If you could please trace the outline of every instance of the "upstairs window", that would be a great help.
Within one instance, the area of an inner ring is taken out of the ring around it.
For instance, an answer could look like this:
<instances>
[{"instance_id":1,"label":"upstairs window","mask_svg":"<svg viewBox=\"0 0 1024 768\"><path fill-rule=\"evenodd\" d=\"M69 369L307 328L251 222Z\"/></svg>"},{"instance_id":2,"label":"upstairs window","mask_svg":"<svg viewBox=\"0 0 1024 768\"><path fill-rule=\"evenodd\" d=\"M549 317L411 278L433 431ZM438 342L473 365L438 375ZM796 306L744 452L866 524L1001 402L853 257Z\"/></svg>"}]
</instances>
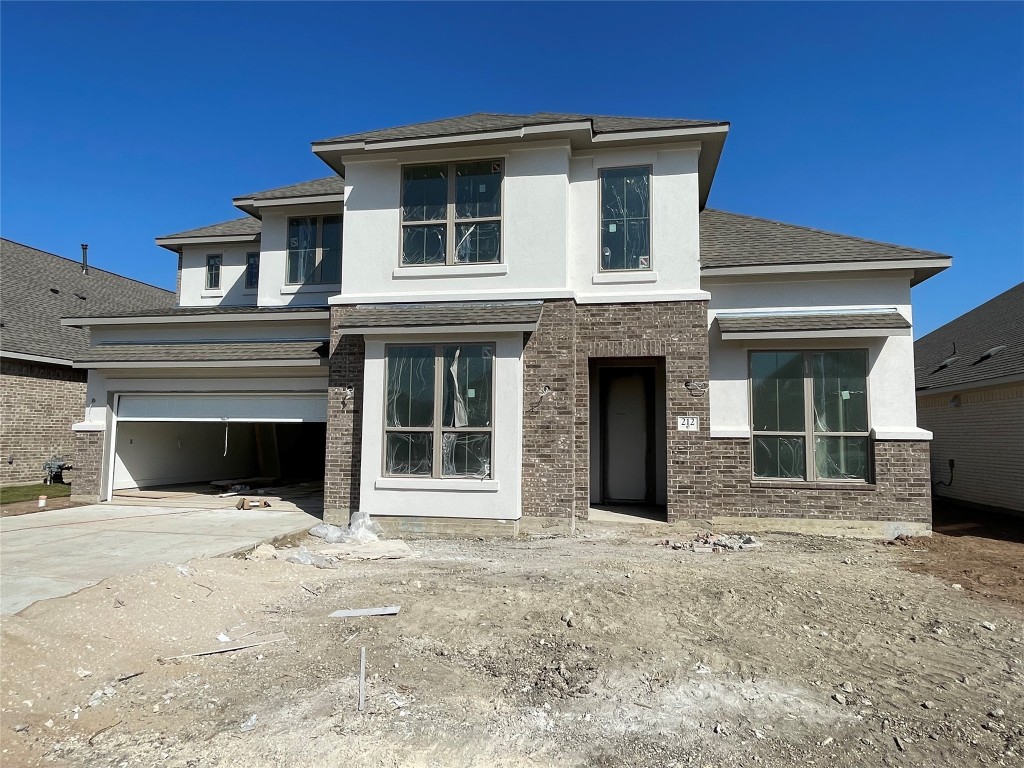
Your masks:
<instances>
[{"instance_id":1,"label":"upstairs window","mask_svg":"<svg viewBox=\"0 0 1024 768\"><path fill-rule=\"evenodd\" d=\"M408 266L501 263L501 221L503 160L484 160L454 163L408 166L403 167L402 210L402 266Z\"/></svg>"},{"instance_id":2,"label":"upstairs window","mask_svg":"<svg viewBox=\"0 0 1024 768\"><path fill-rule=\"evenodd\" d=\"M246 290L256 290L258 287L259 271L260 255L258 252L246 253L246 258L245 279L244 286Z\"/></svg>"},{"instance_id":3,"label":"upstairs window","mask_svg":"<svg viewBox=\"0 0 1024 768\"><path fill-rule=\"evenodd\" d=\"M491 478L492 456L493 361L495 348L489 344L447 344L443 345L387 345L386 350L385 455L383 472L388 476L413 476L443 478Z\"/></svg>"},{"instance_id":4,"label":"upstairs window","mask_svg":"<svg viewBox=\"0 0 1024 768\"><path fill-rule=\"evenodd\" d=\"M221 286L221 278L222 254L209 254L206 258L206 275L205 288L208 290L219 290Z\"/></svg>"},{"instance_id":5,"label":"upstairs window","mask_svg":"<svg viewBox=\"0 0 1024 768\"><path fill-rule=\"evenodd\" d=\"M650 227L650 186L651 168L646 166L602 169L600 173L601 215L601 271L651 270Z\"/></svg>"},{"instance_id":6,"label":"upstairs window","mask_svg":"<svg viewBox=\"0 0 1024 768\"><path fill-rule=\"evenodd\" d=\"M288 218L287 285L311 284L340 284L342 221L341 216L308 216Z\"/></svg>"},{"instance_id":7,"label":"upstairs window","mask_svg":"<svg viewBox=\"0 0 1024 768\"><path fill-rule=\"evenodd\" d=\"M867 393L867 358L865 350L832 350L828 351L750 352L750 360L754 477L762 479L853 480L867 481L869 477L869 439Z\"/></svg>"}]
</instances>

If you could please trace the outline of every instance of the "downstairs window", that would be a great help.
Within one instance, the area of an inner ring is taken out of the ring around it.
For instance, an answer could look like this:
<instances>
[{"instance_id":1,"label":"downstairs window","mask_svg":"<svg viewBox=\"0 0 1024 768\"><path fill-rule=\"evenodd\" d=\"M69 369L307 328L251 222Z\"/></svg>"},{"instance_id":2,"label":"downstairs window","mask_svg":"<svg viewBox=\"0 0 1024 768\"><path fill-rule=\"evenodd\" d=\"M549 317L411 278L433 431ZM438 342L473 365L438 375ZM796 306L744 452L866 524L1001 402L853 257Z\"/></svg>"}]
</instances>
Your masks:
<instances>
[{"instance_id":1,"label":"downstairs window","mask_svg":"<svg viewBox=\"0 0 1024 768\"><path fill-rule=\"evenodd\" d=\"M493 433L492 432L494 345L473 343L436 345L396 344L386 346L386 381L384 475L391 477L407 476L443 478L469 477L487 480L492 477Z\"/></svg>"},{"instance_id":2,"label":"downstairs window","mask_svg":"<svg viewBox=\"0 0 1024 768\"><path fill-rule=\"evenodd\" d=\"M867 391L867 352L858 350L801 351L756 351L750 353L750 368L753 474L758 479L843 480L868 481L870 472Z\"/></svg>"}]
</instances>

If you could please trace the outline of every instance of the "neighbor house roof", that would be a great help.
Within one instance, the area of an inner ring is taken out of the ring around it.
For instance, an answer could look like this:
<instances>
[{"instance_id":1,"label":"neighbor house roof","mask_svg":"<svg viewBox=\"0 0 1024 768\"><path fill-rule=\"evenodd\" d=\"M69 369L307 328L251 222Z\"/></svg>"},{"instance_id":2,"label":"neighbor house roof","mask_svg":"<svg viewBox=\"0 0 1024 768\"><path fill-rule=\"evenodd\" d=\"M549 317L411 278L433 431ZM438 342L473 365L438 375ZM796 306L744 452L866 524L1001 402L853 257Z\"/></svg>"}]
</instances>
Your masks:
<instances>
[{"instance_id":1,"label":"neighbor house roof","mask_svg":"<svg viewBox=\"0 0 1024 768\"><path fill-rule=\"evenodd\" d=\"M707 274L753 267L796 267L806 265L855 265L862 262L933 262L935 271L923 270L921 279L948 266L951 257L937 252L910 248L741 214L706 208L700 215L700 249L702 269Z\"/></svg>"},{"instance_id":2,"label":"neighbor house roof","mask_svg":"<svg viewBox=\"0 0 1024 768\"><path fill-rule=\"evenodd\" d=\"M909 329L912 325L896 310L871 312L795 313L718 315L718 324L724 337L731 334L770 334L787 332L856 331Z\"/></svg>"},{"instance_id":3,"label":"neighbor house roof","mask_svg":"<svg viewBox=\"0 0 1024 768\"><path fill-rule=\"evenodd\" d=\"M919 339L915 344L915 369L917 390L922 390L975 384L980 385L992 380L1024 376L1024 283L1021 283Z\"/></svg>"},{"instance_id":4,"label":"neighbor house roof","mask_svg":"<svg viewBox=\"0 0 1024 768\"><path fill-rule=\"evenodd\" d=\"M364 304L337 307L335 328L348 330L359 329L401 328L405 329L453 326L537 326L543 307L543 301L498 301L494 302L450 302L403 304Z\"/></svg>"},{"instance_id":5,"label":"neighbor house roof","mask_svg":"<svg viewBox=\"0 0 1024 768\"><path fill-rule=\"evenodd\" d=\"M677 118L642 118L563 113L539 112L530 114L478 113L338 136L313 142L314 146L325 144L362 141L367 142L444 137L564 123L590 122L594 134L662 129L727 126L728 122Z\"/></svg>"},{"instance_id":6,"label":"neighbor house roof","mask_svg":"<svg viewBox=\"0 0 1024 768\"><path fill-rule=\"evenodd\" d=\"M72 260L6 239L0 239L0 349L5 353L70 361L89 348L88 331L61 325L61 316L90 312L147 311L167 311L175 302L175 293L91 266L83 275L81 261Z\"/></svg>"},{"instance_id":7,"label":"neighbor house roof","mask_svg":"<svg viewBox=\"0 0 1024 768\"><path fill-rule=\"evenodd\" d=\"M101 363L108 367L121 363L136 365L145 363L166 366L194 363L258 362L265 365L296 363L308 363L319 364L328 354L329 343L325 341L273 341L269 342L128 344L107 344L94 347L75 358L75 367L92 368Z\"/></svg>"}]
</instances>

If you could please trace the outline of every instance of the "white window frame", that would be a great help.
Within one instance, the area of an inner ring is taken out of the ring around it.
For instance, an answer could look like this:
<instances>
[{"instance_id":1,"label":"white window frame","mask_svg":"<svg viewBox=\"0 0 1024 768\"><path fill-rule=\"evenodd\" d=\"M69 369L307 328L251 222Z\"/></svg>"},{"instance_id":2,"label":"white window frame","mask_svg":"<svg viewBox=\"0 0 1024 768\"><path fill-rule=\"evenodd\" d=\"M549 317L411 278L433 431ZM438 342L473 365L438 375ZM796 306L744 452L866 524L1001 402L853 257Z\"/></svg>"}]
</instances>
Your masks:
<instances>
[{"instance_id":1,"label":"white window frame","mask_svg":"<svg viewBox=\"0 0 1024 768\"><path fill-rule=\"evenodd\" d=\"M504 235L505 229L503 224L506 159L502 157L486 157L461 159L456 161L422 162L406 164L400 167L401 198L399 210L400 226L400 246L399 263L402 268L423 268L452 266L471 268L486 265L504 264ZM501 163L501 178L499 184L499 215L495 217L480 217L456 219L456 167L460 165L481 162ZM405 173L407 169L426 166L447 166L447 187L446 220L404 221L404 211ZM456 262L457 246L455 239L457 225L488 223L495 223L499 224L499 243L498 260L494 262ZM404 258L405 228L421 226L445 226L445 262L429 264L413 263L406 264Z\"/></svg>"}]
</instances>

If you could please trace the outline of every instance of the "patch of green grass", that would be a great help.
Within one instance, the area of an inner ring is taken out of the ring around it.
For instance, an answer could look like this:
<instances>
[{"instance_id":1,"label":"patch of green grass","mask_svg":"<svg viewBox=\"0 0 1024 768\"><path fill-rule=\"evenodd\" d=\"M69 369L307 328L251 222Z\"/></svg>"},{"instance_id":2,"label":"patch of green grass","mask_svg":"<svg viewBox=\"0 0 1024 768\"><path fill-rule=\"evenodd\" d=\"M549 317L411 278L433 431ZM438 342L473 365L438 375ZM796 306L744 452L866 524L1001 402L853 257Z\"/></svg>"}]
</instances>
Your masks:
<instances>
[{"instance_id":1,"label":"patch of green grass","mask_svg":"<svg viewBox=\"0 0 1024 768\"><path fill-rule=\"evenodd\" d=\"M8 485L0 486L0 504L7 504L37 499L41 495L45 495L49 498L67 497L71 495L71 486L59 484L48 485L41 483L25 485Z\"/></svg>"}]
</instances>

